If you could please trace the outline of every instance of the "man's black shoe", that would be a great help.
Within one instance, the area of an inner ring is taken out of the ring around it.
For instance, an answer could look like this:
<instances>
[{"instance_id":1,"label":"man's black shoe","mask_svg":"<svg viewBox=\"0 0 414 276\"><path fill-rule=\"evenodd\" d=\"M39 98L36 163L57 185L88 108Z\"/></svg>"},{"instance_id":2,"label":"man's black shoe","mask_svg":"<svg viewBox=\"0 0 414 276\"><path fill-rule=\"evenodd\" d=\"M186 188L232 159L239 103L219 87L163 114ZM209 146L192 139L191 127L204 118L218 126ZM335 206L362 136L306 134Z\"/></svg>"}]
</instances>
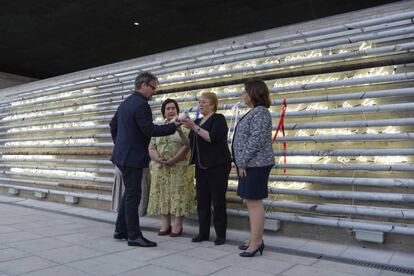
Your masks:
<instances>
[{"instance_id":1,"label":"man's black shoe","mask_svg":"<svg viewBox=\"0 0 414 276\"><path fill-rule=\"evenodd\" d=\"M149 240L144 237L139 237L133 240L128 239L128 246L132 246L147 247L156 247L157 245L158 244L154 242Z\"/></svg>"},{"instance_id":2,"label":"man's black shoe","mask_svg":"<svg viewBox=\"0 0 414 276\"><path fill-rule=\"evenodd\" d=\"M128 238L128 237L127 233L123 232L115 232L113 236L114 239L119 240L127 240Z\"/></svg>"},{"instance_id":3,"label":"man's black shoe","mask_svg":"<svg viewBox=\"0 0 414 276\"><path fill-rule=\"evenodd\" d=\"M226 238L224 237L219 237L215 240L214 244L217 245L221 245L225 244L226 240Z\"/></svg>"},{"instance_id":4,"label":"man's black shoe","mask_svg":"<svg viewBox=\"0 0 414 276\"><path fill-rule=\"evenodd\" d=\"M192 238L191 242L192 241L193 242L197 242L208 241L209 239L208 237L204 237L200 235L195 236L197 237Z\"/></svg>"}]
</instances>

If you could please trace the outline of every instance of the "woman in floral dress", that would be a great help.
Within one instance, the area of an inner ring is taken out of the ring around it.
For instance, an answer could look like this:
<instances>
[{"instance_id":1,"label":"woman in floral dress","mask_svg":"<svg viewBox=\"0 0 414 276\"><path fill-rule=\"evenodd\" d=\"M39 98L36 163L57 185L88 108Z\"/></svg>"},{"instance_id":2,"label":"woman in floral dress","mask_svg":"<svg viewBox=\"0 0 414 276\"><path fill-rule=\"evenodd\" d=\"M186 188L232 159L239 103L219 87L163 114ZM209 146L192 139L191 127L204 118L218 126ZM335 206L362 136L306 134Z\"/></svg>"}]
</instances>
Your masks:
<instances>
[{"instance_id":1,"label":"woman in floral dress","mask_svg":"<svg viewBox=\"0 0 414 276\"><path fill-rule=\"evenodd\" d=\"M173 237L181 236L183 228L182 226L185 216L195 211L194 167L189 165L189 148L185 146L180 136L188 136L189 129L178 127L176 133L170 136L158 137L153 137L150 144L149 149L151 160L150 166L151 178L151 185L148 209L148 215L161 215L161 226L158 235L169 235ZM179 107L176 101L172 99L166 99L163 103L161 108L162 114L167 123L179 115Z\"/></svg>"}]
</instances>

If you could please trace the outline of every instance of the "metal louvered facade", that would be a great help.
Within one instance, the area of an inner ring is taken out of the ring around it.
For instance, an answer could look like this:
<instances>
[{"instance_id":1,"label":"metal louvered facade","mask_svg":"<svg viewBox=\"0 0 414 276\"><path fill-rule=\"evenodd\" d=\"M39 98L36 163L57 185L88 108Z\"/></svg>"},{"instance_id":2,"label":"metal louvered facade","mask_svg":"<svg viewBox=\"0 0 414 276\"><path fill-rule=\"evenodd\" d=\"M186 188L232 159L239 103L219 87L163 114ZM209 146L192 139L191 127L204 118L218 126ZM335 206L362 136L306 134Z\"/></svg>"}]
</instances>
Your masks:
<instances>
[{"instance_id":1,"label":"metal louvered facade","mask_svg":"<svg viewBox=\"0 0 414 276\"><path fill-rule=\"evenodd\" d=\"M413 0L393 5L388 11L365 18L363 12L268 31L241 37L239 41L225 40L84 71L16 87L0 90L0 94L9 95L0 99L0 136L1 166L0 191L5 192L39 193L54 198L74 197L94 207L109 209L109 205L114 169L109 160L112 148L108 123L117 107L133 90L134 77L141 71L151 71L160 78L159 94L150 102L155 120L161 120L160 105L165 98L176 98L182 110L187 110L194 119L199 94L207 91L216 92L219 98L219 112L225 114L230 126L247 110L241 101L244 80L251 77L262 77L271 89L273 122L275 130L279 122L283 100L286 99L285 136L279 135L274 145L277 165L272 171L269 183L270 196L265 202L268 218L282 221L401 234L414 236L414 11ZM246 216L234 193L237 184L233 170L228 195L229 214ZM284 151L283 141L288 145Z\"/></svg>"}]
</instances>

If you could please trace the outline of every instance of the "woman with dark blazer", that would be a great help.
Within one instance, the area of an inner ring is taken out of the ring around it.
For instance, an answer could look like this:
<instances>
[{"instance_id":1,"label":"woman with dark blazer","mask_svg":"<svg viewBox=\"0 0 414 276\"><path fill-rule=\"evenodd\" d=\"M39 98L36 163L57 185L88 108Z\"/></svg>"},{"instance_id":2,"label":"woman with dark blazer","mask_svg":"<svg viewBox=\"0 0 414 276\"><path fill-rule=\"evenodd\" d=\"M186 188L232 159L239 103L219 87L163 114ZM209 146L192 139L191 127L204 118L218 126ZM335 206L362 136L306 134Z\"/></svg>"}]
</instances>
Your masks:
<instances>
[{"instance_id":1,"label":"woman with dark blazer","mask_svg":"<svg viewBox=\"0 0 414 276\"><path fill-rule=\"evenodd\" d=\"M245 202L248 209L250 225L250 237L249 242L238 247L245 252L240 253L240 257L252 257L259 252L262 254L264 248L263 233L265 213L262 199L267 198L268 194L268 181L270 172L275 162L272 146L272 120L271 115L268 109L271 103L268 88L264 82L260 80L250 80L245 83L245 92L243 97L246 105L251 108L240 120L236 126L233 139L232 148L234 161L237 168L238 178L238 194Z\"/></svg>"},{"instance_id":2,"label":"woman with dark blazer","mask_svg":"<svg viewBox=\"0 0 414 276\"><path fill-rule=\"evenodd\" d=\"M203 117L194 121L186 119L179 121L190 128L189 139L190 146L192 150L191 159L191 163L195 164L196 187L197 201L197 209L199 221L199 234L191 240L194 242L201 242L209 239L210 231L211 204L213 203L213 221L216 234L215 245L220 245L225 243L226 239L227 218L226 211L226 193L228 185L228 180L231 167L231 155L227 144L228 128L225 117L221 114L216 113L218 103L217 96L213 93L208 92L202 94L199 99L199 109Z\"/></svg>"}]
</instances>

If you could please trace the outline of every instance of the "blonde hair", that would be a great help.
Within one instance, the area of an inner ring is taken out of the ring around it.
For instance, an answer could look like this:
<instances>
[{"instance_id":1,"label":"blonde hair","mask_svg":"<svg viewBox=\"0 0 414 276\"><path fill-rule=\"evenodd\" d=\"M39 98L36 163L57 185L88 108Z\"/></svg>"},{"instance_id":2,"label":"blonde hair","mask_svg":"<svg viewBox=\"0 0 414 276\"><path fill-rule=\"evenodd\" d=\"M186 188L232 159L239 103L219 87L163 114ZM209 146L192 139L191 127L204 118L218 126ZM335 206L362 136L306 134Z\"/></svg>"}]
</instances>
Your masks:
<instances>
[{"instance_id":1,"label":"blonde hair","mask_svg":"<svg viewBox=\"0 0 414 276\"><path fill-rule=\"evenodd\" d=\"M211 92L205 92L201 94L200 97L202 97L208 100L213 106L213 112L216 112L217 110L218 103L218 99L215 93Z\"/></svg>"}]
</instances>

